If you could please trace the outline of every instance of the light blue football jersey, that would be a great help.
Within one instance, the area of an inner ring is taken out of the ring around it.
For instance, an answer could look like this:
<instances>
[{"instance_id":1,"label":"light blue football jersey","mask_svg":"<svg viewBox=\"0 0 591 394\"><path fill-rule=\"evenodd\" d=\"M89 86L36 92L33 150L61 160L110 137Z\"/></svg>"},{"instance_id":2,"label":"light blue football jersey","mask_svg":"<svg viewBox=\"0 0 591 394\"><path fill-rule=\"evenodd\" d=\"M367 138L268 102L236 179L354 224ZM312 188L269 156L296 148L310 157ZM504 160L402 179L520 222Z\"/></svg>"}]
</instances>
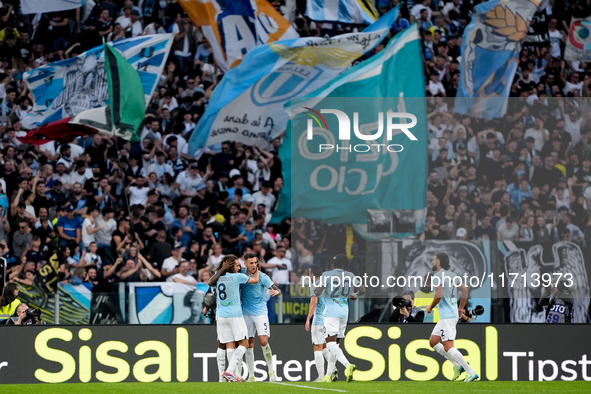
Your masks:
<instances>
[{"instance_id":1,"label":"light blue football jersey","mask_svg":"<svg viewBox=\"0 0 591 394\"><path fill-rule=\"evenodd\" d=\"M326 299L324 297L320 297L316 296L314 291L316 286L316 284L312 284L310 288L310 292L311 298L316 297L318 301L313 317L312 325L317 326L319 325L322 326L324 325L324 315L325 303ZM320 284L318 281L317 284Z\"/></svg>"},{"instance_id":2,"label":"light blue football jersey","mask_svg":"<svg viewBox=\"0 0 591 394\"><path fill-rule=\"evenodd\" d=\"M442 287L442 298L438 305L440 319L458 319L457 289L453 284L453 280L457 275L451 271L442 269L432 276L439 278L439 283ZM433 282L433 290L436 291L437 282Z\"/></svg>"},{"instance_id":3,"label":"light blue football jersey","mask_svg":"<svg viewBox=\"0 0 591 394\"><path fill-rule=\"evenodd\" d=\"M222 317L226 318L231 317L243 317L241 304L240 291L240 285L245 283L250 279L247 275L240 273L227 273L219 278L216 284L216 291L217 313L218 317Z\"/></svg>"},{"instance_id":4,"label":"light blue football jersey","mask_svg":"<svg viewBox=\"0 0 591 394\"><path fill-rule=\"evenodd\" d=\"M259 272L259 282L255 284L243 284L241 287L241 293L242 309L243 315L250 316L259 316L268 314L267 305L265 298L268 287L269 288L274 284L270 278L265 273ZM241 273L246 274L246 270L241 270Z\"/></svg>"},{"instance_id":5,"label":"light blue football jersey","mask_svg":"<svg viewBox=\"0 0 591 394\"><path fill-rule=\"evenodd\" d=\"M322 274L320 286L325 287L324 291L319 298L324 298L325 305L324 314L325 317L334 317L347 319L349 314L348 298L352 291L354 275L350 272L340 269L336 269Z\"/></svg>"}]
</instances>

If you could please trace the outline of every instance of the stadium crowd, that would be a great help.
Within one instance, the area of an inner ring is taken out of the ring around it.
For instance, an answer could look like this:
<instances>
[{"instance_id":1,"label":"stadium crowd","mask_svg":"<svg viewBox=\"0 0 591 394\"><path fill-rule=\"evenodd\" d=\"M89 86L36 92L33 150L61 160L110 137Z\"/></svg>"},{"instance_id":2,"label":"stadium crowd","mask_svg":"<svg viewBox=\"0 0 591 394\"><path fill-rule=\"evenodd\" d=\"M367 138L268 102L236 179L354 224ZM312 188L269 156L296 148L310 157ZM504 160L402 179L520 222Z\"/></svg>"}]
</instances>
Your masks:
<instances>
[{"instance_id":1,"label":"stadium crowd","mask_svg":"<svg viewBox=\"0 0 591 394\"><path fill-rule=\"evenodd\" d=\"M175 1L89 0L77 11L21 16L17 3L5 0L0 11L0 96L1 102L0 251L7 260L9 280L31 285L45 260L59 262L59 283L88 283L130 281L174 281L190 285L207 281L224 254L257 253L275 284L292 284L325 251L345 251L345 226L328 226L298 218L269 225L283 182L278 137L266 151L232 141L204 148L189 157L188 140L222 74L213 57L209 44ZM591 65L562 59L569 19L589 12L585 2L558 2L546 8L550 41L524 45L505 118L484 122L454 113L452 99L458 89L461 36L475 1L409 1L401 5L401 13L389 37L417 20L421 28L429 114L429 140L428 215L423 239L479 239L545 242L569 239L582 245L591 245L591 130L588 113L581 112L581 100L591 95ZM57 60L75 56L103 41L164 32L176 33L171 55L147 112L138 144L99 134L78 138L64 144L24 145L15 137L26 135L20 120L32 109L32 96L21 79L26 71ZM301 36L342 34L354 26L311 22L297 12L293 23ZM398 3L377 1L382 13ZM283 1L270 1L279 11L286 11ZM386 41L375 48L373 54L384 48Z\"/></svg>"}]
</instances>

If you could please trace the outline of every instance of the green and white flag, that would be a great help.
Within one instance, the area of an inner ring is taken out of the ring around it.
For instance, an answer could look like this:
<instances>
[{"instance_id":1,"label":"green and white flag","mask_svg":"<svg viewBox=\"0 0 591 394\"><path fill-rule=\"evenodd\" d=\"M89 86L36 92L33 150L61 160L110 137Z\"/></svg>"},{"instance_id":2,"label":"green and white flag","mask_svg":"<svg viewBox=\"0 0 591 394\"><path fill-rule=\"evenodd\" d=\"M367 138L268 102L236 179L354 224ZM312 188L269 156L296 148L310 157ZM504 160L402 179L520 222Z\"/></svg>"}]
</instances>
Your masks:
<instances>
[{"instance_id":1,"label":"green and white flag","mask_svg":"<svg viewBox=\"0 0 591 394\"><path fill-rule=\"evenodd\" d=\"M139 140L138 129L145 116L145 112L144 91L140 77L137 71L132 67L124 56L112 47L104 44L105 56L105 62L108 84L108 89L110 104L110 113L115 134L125 139L129 139L133 141Z\"/></svg>"},{"instance_id":2,"label":"green and white flag","mask_svg":"<svg viewBox=\"0 0 591 394\"><path fill-rule=\"evenodd\" d=\"M139 73L118 50L107 44L103 44L106 74L107 78L109 104L105 106L86 110L73 117L68 123L73 124L78 124L94 128L100 133L113 135L128 140L135 141L139 140L138 130L145 116L145 105L144 90Z\"/></svg>"},{"instance_id":3,"label":"green and white flag","mask_svg":"<svg viewBox=\"0 0 591 394\"><path fill-rule=\"evenodd\" d=\"M361 231L367 226L370 232L394 233L398 237L423 232L427 202L428 150L428 135L425 88L418 26L414 24L390 40L385 49L364 62L348 70L312 93L292 100L286 107L290 115L290 123L279 152L285 182L279 197L279 205L272 218L273 223L288 217L304 218L334 224L362 224ZM381 222L372 223L372 215L375 219Z\"/></svg>"}]
</instances>

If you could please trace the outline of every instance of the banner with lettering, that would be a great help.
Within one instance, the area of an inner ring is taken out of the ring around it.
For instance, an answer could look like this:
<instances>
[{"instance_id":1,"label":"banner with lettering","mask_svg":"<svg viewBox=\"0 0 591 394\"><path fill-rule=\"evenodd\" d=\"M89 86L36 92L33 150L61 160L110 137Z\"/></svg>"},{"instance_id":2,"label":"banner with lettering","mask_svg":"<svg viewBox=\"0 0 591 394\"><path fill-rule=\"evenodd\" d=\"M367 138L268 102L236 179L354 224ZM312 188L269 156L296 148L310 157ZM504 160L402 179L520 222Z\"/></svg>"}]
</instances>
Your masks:
<instances>
[{"instance_id":1,"label":"banner with lettering","mask_svg":"<svg viewBox=\"0 0 591 394\"><path fill-rule=\"evenodd\" d=\"M280 40L299 38L299 35L293 26L266 0L234 0L230 1L214 0L179 0L178 4L183 8L195 25L199 27L211 46L217 64L224 72L240 64L245 55L256 46Z\"/></svg>"},{"instance_id":2,"label":"banner with lettering","mask_svg":"<svg viewBox=\"0 0 591 394\"><path fill-rule=\"evenodd\" d=\"M279 221L286 217L299 217L334 224L367 224L369 210L381 210L385 219L398 223L395 233L401 237L422 232L425 220L427 177L427 149L428 139L426 106L419 29L415 24L391 40L385 49L370 59L348 70L329 83L307 96L292 100L288 109L290 113L290 126L279 152L282 159L285 185L280 194L278 208L271 220Z\"/></svg>"},{"instance_id":3,"label":"banner with lettering","mask_svg":"<svg viewBox=\"0 0 591 394\"><path fill-rule=\"evenodd\" d=\"M547 14L545 8L543 8L538 10L534 15L529 25L528 29L528 33L525 40L525 45L539 46L543 46L548 44L550 40L549 33L548 25L549 19Z\"/></svg>"}]
</instances>

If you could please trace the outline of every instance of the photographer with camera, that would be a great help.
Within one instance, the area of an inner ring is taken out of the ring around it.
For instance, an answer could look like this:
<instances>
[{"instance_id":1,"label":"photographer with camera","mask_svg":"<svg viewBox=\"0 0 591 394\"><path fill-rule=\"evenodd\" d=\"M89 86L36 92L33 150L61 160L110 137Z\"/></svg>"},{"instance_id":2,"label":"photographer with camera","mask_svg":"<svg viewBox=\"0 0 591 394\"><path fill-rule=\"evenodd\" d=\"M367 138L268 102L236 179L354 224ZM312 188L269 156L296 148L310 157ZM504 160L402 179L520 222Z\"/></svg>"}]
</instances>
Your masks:
<instances>
[{"instance_id":1,"label":"photographer with camera","mask_svg":"<svg viewBox=\"0 0 591 394\"><path fill-rule=\"evenodd\" d=\"M16 314L18 316L10 317L6 323L8 325L31 325L36 324L40 325L44 323L43 322L41 316L41 312L39 309L29 308L29 306L23 303L18 306Z\"/></svg>"},{"instance_id":2,"label":"photographer with camera","mask_svg":"<svg viewBox=\"0 0 591 394\"><path fill-rule=\"evenodd\" d=\"M546 310L546 323L571 323L573 311L573 304L574 300L572 294L577 288L576 283L572 281L562 280L552 287L547 287L542 290L542 295L539 301L539 306L549 306Z\"/></svg>"},{"instance_id":3,"label":"photographer with camera","mask_svg":"<svg viewBox=\"0 0 591 394\"><path fill-rule=\"evenodd\" d=\"M461 323L470 323L472 319L476 320L478 316L482 315L484 312L484 307L480 305L476 305L473 309L463 308L459 311L461 311L461 315L459 321Z\"/></svg>"},{"instance_id":4,"label":"photographer with camera","mask_svg":"<svg viewBox=\"0 0 591 394\"><path fill-rule=\"evenodd\" d=\"M0 324L5 324L10 317L14 315L21 302L17 297L19 293L16 282L10 282L6 284L3 290L3 294L0 298Z\"/></svg>"},{"instance_id":5,"label":"photographer with camera","mask_svg":"<svg viewBox=\"0 0 591 394\"><path fill-rule=\"evenodd\" d=\"M389 322L412 323L422 323L424 319L424 311L414 305L414 292L410 290L404 292L402 296L397 296L392 299L393 311L389 318Z\"/></svg>"}]
</instances>

